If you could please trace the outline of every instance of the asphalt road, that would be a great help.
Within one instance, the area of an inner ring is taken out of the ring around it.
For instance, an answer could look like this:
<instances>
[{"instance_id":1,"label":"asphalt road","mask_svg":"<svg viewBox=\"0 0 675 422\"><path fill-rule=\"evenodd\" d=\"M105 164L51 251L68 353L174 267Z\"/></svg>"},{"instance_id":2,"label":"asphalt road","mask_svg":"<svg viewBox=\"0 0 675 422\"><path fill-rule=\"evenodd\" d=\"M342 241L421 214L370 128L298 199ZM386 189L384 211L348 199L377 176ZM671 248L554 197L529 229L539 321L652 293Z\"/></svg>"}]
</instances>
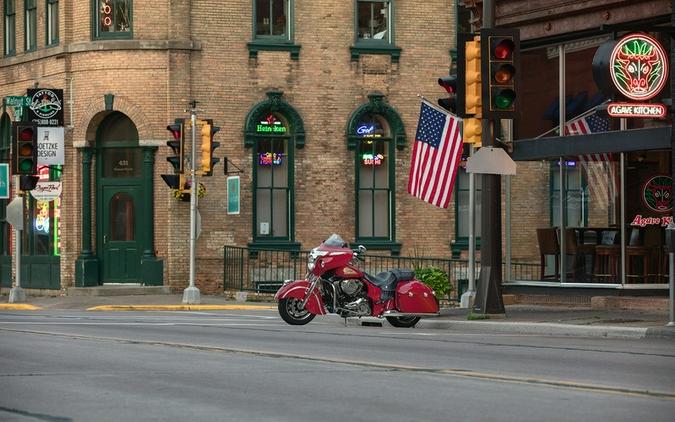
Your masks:
<instances>
[{"instance_id":1,"label":"asphalt road","mask_svg":"<svg viewBox=\"0 0 675 422\"><path fill-rule=\"evenodd\" d=\"M664 339L612 339L488 334L473 332L345 326L338 318L317 318L307 326L295 327L284 324L273 311L115 312L104 313L73 311L0 312L0 421L340 421L568 421L671 421L675 410L675 341Z\"/></svg>"}]
</instances>

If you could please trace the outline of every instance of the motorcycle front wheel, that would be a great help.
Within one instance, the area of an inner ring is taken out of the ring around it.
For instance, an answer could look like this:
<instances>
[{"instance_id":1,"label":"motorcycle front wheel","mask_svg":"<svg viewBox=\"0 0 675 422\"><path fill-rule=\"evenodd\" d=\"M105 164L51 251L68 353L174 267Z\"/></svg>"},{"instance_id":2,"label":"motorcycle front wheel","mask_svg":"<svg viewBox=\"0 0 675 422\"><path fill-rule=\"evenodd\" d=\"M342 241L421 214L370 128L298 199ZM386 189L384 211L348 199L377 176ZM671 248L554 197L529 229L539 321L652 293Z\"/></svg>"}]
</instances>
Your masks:
<instances>
[{"instance_id":1,"label":"motorcycle front wheel","mask_svg":"<svg viewBox=\"0 0 675 422\"><path fill-rule=\"evenodd\" d=\"M386 319L392 326L402 328L408 328L413 327L420 321L420 317L411 316L407 317L401 317L387 316Z\"/></svg>"},{"instance_id":2,"label":"motorcycle front wheel","mask_svg":"<svg viewBox=\"0 0 675 422\"><path fill-rule=\"evenodd\" d=\"M301 307L302 300L290 297L279 300L278 305L278 311L282 319L287 323L291 325L304 325L310 322L314 317L316 316L305 309Z\"/></svg>"}]
</instances>

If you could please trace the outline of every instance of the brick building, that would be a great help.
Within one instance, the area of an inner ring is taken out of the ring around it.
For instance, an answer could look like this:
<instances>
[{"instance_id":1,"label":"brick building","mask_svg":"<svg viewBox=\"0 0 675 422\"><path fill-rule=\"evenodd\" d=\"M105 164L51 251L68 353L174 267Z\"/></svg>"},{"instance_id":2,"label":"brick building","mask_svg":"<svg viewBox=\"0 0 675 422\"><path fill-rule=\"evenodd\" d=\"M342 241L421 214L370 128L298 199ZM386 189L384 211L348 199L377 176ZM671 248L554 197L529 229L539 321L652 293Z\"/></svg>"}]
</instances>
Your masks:
<instances>
[{"instance_id":1,"label":"brick building","mask_svg":"<svg viewBox=\"0 0 675 422\"><path fill-rule=\"evenodd\" d=\"M222 247L228 245L309 250L333 231L383 254L411 254L413 250L424 250L426 255L448 256L456 234L454 203L445 211L419 201L406 193L409 160L419 111L419 94L434 99L440 96L436 78L448 71L455 42L455 6L453 1L314 1L290 0L218 2L103 0L97 1L7 0L3 2L3 55L0 61L0 96L25 96L30 88L63 90L64 165L41 171L42 178L63 182L60 200L48 202L25 199L28 210L23 238L22 287L55 291L70 286L94 286L106 283L139 283L184 288L188 278L189 203L177 200L159 175L172 173L166 126L178 118L189 119L189 102L196 99L199 119L210 119L221 129L213 138L222 145L214 152L221 160L211 177L200 178L207 192L199 201L202 231L197 243L197 287L210 293L222 289ZM240 169L241 200L239 214L228 214L223 157L228 157L230 171ZM5 221L3 233L2 285L8 288L11 278L11 229ZM2 144L5 160L9 160L10 121L18 118L8 105L3 120ZM283 128L278 137L255 131L261 122ZM355 131L366 122L374 132L366 142ZM364 154L382 157L378 167L363 165ZM34 228L37 217L42 223L40 232Z\"/></svg>"}]
</instances>

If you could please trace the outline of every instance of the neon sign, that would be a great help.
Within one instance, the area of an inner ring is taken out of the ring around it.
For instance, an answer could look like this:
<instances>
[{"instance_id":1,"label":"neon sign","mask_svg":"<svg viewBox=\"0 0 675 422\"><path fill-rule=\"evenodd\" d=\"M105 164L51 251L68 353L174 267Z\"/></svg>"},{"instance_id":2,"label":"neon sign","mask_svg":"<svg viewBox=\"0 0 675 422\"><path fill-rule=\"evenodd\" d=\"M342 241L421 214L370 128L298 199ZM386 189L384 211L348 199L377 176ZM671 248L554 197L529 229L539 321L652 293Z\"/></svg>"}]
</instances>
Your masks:
<instances>
[{"instance_id":1,"label":"neon sign","mask_svg":"<svg viewBox=\"0 0 675 422\"><path fill-rule=\"evenodd\" d=\"M364 153L362 156L362 164L366 166L378 166L382 165L382 161L384 160L384 156L381 154L376 154Z\"/></svg>"},{"instance_id":2,"label":"neon sign","mask_svg":"<svg viewBox=\"0 0 675 422\"><path fill-rule=\"evenodd\" d=\"M642 199L645 206L652 211L663 213L670 212L672 208L671 206L672 188L672 180L670 176L664 175L658 175L647 180L642 189Z\"/></svg>"},{"instance_id":3,"label":"neon sign","mask_svg":"<svg viewBox=\"0 0 675 422\"><path fill-rule=\"evenodd\" d=\"M41 232L45 234L49 234L50 223L49 212L49 202L45 201L36 201L36 206L37 214L34 220L34 226L36 232Z\"/></svg>"},{"instance_id":4,"label":"neon sign","mask_svg":"<svg viewBox=\"0 0 675 422\"><path fill-rule=\"evenodd\" d=\"M112 8L110 4L109 5L109 0L105 0L101 2L101 20L104 27L109 28L112 24Z\"/></svg>"},{"instance_id":5,"label":"neon sign","mask_svg":"<svg viewBox=\"0 0 675 422\"><path fill-rule=\"evenodd\" d=\"M366 124L361 124L363 125L358 126L356 130L357 135L359 135L365 137L381 137L381 134L377 133L375 133L375 125L371 124L370 125Z\"/></svg>"},{"instance_id":6,"label":"neon sign","mask_svg":"<svg viewBox=\"0 0 675 422\"><path fill-rule=\"evenodd\" d=\"M269 114L265 119L260 121L258 125L256 125L256 132L261 133L273 133L277 134L286 133L287 129L282 122L277 119L273 114Z\"/></svg>"},{"instance_id":7,"label":"neon sign","mask_svg":"<svg viewBox=\"0 0 675 422\"><path fill-rule=\"evenodd\" d=\"M629 34L621 39L614 48L610 56L610 73L613 84L620 93L628 98L638 101L648 100L656 96L663 89L668 77L668 59L662 46L652 37L642 34Z\"/></svg>"},{"instance_id":8,"label":"neon sign","mask_svg":"<svg viewBox=\"0 0 675 422\"><path fill-rule=\"evenodd\" d=\"M274 153L269 152L265 153L259 153L259 165L264 166L281 165L282 161L283 153Z\"/></svg>"}]
</instances>

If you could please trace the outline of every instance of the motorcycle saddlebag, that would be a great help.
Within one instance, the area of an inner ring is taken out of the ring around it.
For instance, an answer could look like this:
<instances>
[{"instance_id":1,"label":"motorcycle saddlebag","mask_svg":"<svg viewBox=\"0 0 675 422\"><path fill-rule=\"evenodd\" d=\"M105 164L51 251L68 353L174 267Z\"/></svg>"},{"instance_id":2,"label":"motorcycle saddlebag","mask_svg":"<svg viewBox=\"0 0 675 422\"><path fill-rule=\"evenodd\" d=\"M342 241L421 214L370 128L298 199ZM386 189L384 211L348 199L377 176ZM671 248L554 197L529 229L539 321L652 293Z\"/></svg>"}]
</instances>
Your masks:
<instances>
[{"instance_id":1,"label":"motorcycle saddlebag","mask_svg":"<svg viewBox=\"0 0 675 422\"><path fill-rule=\"evenodd\" d=\"M396 289L396 304L399 312L404 313L439 313L439 308L438 303L431 289L423 283L417 280L410 280L410 281L399 283Z\"/></svg>"}]
</instances>

